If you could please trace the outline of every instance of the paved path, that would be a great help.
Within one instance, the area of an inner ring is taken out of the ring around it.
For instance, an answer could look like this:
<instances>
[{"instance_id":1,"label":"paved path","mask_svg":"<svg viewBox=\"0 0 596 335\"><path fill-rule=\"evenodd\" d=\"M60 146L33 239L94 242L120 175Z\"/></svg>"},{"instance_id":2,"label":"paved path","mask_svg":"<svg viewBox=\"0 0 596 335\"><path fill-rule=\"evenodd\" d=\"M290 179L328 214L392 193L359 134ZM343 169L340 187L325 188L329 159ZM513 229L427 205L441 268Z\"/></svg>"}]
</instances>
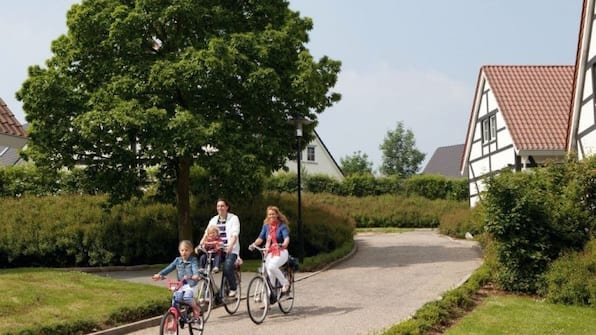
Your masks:
<instances>
[{"instance_id":1,"label":"paved path","mask_svg":"<svg viewBox=\"0 0 596 335\"><path fill-rule=\"evenodd\" d=\"M235 315L228 315L223 308L214 309L206 325L204 334L241 334L278 335L283 334L336 335L367 334L384 329L409 317L425 303L439 298L444 292L460 285L481 263L480 250L475 242L464 240L455 240L429 230L418 230L411 232L396 234L381 234L371 233L359 234L355 237L357 252L350 258L329 269L303 279L296 283L296 301L291 314L285 315L274 305L263 324L255 325L248 316L244 300ZM128 333L136 335L160 334L157 326ZM249 279L245 277L243 281L246 285Z\"/></svg>"}]
</instances>

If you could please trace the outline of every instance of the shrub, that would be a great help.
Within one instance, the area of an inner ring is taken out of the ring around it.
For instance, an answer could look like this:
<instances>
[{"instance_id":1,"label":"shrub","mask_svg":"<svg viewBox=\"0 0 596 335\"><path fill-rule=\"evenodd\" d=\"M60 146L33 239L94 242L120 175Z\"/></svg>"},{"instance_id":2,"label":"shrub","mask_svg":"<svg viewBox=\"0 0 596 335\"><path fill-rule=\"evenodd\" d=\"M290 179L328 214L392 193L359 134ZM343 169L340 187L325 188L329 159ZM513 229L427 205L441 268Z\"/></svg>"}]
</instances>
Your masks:
<instances>
[{"instance_id":1,"label":"shrub","mask_svg":"<svg viewBox=\"0 0 596 335\"><path fill-rule=\"evenodd\" d=\"M573 252L567 253L552 263L544 276L545 286L542 292L549 302L555 303L596 306L596 240L592 239L586 246L585 250L581 252Z\"/></svg>"},{"instance_id":2,"label":"shrub","mask_svg":"<svg viewBox=\"0 0 596 335\"><path fill-rule=\"evenodd\" d=\"M546 167L533 170L529 173L517 173L505 172L488 180L487 189L483 201L486 212L486 229L496 241L497 269L496 278L497 284L506 290L530 293L535 293L541 285L540 281L549 264L565 251L572 250L581 250L592 234L595 223L594 209L590 202L594 197L593 191L596 187L595 169L596 158L580 162L570 162L566 164L552 164Z\"/></svg>"}]
</instances>

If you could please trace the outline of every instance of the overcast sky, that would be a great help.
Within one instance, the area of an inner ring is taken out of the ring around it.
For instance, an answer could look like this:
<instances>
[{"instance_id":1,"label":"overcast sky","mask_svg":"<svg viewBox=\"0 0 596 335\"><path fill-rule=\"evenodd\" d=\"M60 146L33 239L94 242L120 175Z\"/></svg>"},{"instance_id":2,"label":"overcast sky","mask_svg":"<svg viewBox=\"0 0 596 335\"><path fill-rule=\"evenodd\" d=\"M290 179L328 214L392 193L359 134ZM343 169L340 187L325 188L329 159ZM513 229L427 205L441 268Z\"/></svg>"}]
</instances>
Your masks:
<instances>
[{"instance_id":1,"label":"overcast sky","mask_svg":"<svg viewBox=\"0 0 596 335\"><path fill-rule=\"evenodd\" d=\"M325 55L342 62L342 70L335 91L342 93L342 100L319 116L317 131L337 162L357 151L365 152L377 170L383 156L379 147L389 130L394 130L399 120L414 133L417 148L427 156L423 166L438 147L464 143L479 70L482 65L574 65L577 46L582 0L436 0L417 1L397 0L291 0L289 7L314 20L314 28L310 33L309 49L316 59ZM41 64L51 57L50 43L66 31L66 11L78 0L2 0L2 15L0 26L3 38L0 56L0 96L21 122L25 123L25 116L15 95L26 78L28 65Z\"/></svg>"}]
</instances>

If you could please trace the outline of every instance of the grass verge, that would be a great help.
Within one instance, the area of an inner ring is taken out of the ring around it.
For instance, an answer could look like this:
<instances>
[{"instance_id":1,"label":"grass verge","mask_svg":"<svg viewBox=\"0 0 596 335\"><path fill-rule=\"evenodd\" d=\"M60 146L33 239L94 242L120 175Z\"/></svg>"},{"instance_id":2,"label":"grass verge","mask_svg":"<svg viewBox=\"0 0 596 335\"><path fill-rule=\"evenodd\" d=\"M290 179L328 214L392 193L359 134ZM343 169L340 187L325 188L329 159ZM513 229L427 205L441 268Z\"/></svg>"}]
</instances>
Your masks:
<instances>
[{"instance_id":1,"label":"grass verge","mask_svg":"<svg viewBox=\"0 0 596 335\"><path fill-rule=\"evenodd\" d=\"M567 334L582 335L594 334L596 327L596 308L552 304L537 300L533 298L511 295L490 295L480 305L444 333L446 335L482 334L491 335L521 335Z\"/></svg>"},{"instance_id":2,"label":"grass verge","mask_svg":"<svg viewBox=\"0 0 596 335\"><path fill-rule=\"evenodd\" d=\"M126 322L160 314L169 306L169 293L161 287L119 281L81 272L71 272L49 269L11 269L0 271L0 327L2 335L17 334L67 334L86 333L111 327Z\"/></svg>"}]
</instances>

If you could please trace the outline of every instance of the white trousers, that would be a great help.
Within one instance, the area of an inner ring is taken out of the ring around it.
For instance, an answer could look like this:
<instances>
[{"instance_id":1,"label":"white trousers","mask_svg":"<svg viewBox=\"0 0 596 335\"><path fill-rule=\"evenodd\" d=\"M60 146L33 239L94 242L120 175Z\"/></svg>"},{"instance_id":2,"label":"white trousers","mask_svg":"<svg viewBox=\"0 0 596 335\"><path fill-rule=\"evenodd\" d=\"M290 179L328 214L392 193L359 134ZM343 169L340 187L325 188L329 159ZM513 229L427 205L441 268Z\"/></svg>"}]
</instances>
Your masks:
<instances>
[{"instance_id":1,"label":"white trousers","mask_svg":"<svg viewBox=\"0 0 596 335\"><path fill-rule=\"evenodd\" d=\"M287 249L285 249L280 251L280 256L273 256L271 253L267 254L265 262L266 269L271 280L273 285L275 285L275 279L277 279L282 286L288 284L288 280L284 276L280 268L284 264L288 261L289 254Z\"/></svg>"}]
</instances>

